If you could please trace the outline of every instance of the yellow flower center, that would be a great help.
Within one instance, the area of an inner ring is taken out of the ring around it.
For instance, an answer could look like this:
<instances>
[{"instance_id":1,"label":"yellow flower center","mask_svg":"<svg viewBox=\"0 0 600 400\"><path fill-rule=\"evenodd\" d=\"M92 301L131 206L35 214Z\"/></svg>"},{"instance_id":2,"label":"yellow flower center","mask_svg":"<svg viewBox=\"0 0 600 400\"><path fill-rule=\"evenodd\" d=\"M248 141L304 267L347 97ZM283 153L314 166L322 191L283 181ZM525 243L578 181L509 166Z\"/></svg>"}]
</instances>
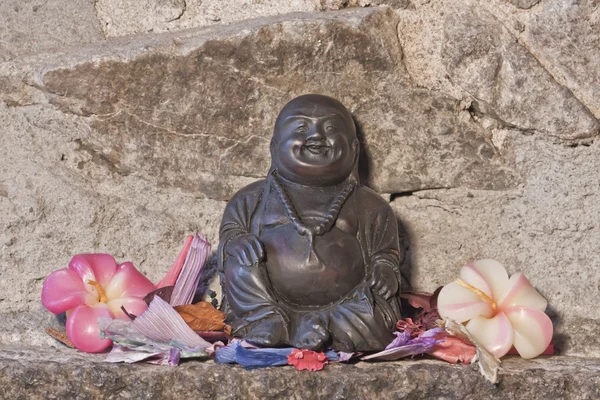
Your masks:
<instances>
[{"instance_id":1,"label":"yellow flower center","mask_svg":"<svg viewBox=\"0 0 600 400\"><path fill-rule=\"evenodd\" d=\"M92 280L88 280L87 283L95 287L98 292L98 301L103 303L107 303L107 298L106 294L104 290L99 283L96 282Z\"/></svg>"},{"instance_id":2,"label":"yellow flower center","mask_svg":"<svg viewBox=\"0 0 600 400\"><path fill-rule=\"evenodd\" d=\"M496 311L497 307L495 303L492 298L491 298L486 294L482 291L478 289L473 286L468 284L458 277L455 281L455 282L461 286L473 292L478 295L481 299L488 303L492 306L494 312Z\"/></svg>"}]
</instances>

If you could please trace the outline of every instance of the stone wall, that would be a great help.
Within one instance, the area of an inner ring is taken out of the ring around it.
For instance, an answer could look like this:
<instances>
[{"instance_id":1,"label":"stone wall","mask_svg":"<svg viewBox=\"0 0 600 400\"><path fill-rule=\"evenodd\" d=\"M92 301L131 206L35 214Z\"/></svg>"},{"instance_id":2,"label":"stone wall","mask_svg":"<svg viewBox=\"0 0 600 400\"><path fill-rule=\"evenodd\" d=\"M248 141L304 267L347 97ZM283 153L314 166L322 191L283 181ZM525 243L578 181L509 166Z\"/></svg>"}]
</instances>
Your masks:
<instances>
[{"instance_id":1,"label":"stone wall","mask_svg":"<svg viewBox=\"0 0 600 400\"><path fill-rule=\"evenodd\" d=\"M0 234L0 344L54 345L42 330L60 323L40 306L39 296L43 280L52 270L65 266L73 253L109 252L119 260L130 260L156 282L176 257L185 235L199 229L216 245L220 215L228 198L239 188L264 176L268 167L268 142L278 110L295 95L316 91L339 98L354 114L363 139L362 173L366 183L389 199L400 221L406 255L401 271L413 288L431 291L453 279L463 263L476 258L496 258L512 273L522 271L549 301L549 311L556 323L556 347L564 354L600 357L598 302L600 298L600 175L598 171L600 140L600 3L590 0L484 0L402 1L148 0L140 1L92 0L10 1L0 4Z\"/></svg>"}]
</instances>

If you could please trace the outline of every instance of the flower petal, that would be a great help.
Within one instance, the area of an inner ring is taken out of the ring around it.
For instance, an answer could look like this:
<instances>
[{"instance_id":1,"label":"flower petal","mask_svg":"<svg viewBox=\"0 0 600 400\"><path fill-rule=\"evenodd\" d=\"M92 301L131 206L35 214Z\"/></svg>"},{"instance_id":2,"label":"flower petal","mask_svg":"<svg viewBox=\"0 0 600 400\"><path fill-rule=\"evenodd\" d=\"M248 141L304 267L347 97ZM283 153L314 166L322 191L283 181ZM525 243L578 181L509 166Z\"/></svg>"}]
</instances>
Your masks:
<instances>
[{"instance_id":1,"label":"flower petal","mask_svg":"<svg viewBox=\"0 0 600 400\"><path fill-rule=\"evenodd\" d=\"M441 290L438 299L438 309L439 313L442 318L449 318L460 323L467 321L475 317L480 316L488 318L492 317L494 312L490 304L482 300L480 296L472 291L459 285L455 282L451 282Z\"/></svg>"},{"instance_id":2,"label":"flower petal","mask_svg":"<svg viewBox=\"0 0 600 400\"><path fill-rule=\"evenodd\" d=\"M478 343L488 351L499 358L506 354L512 347L514 339L514 333L510 321L504 313L500 311L497 315L490 319L479 317L472 319L466 326L467 329Z\"/></svg>"},{"instance_id":3,"label":"flower petal","mask_svg":"<svg viewBox=\"0 0 600 400\"><path fill-rule=\"evenodd\" d=\"M119 265L116 269L116 273L113 275L111 280L104 286L107 298L110 300L122 297L137 297L142 298L155 289L153 283L134 267L134 265L130 262L126 262Z\"/></svg>"},{"instance_id":4,"label":"flower petal","mask_svg":"<svg viewBox=\"0 0 600 400\"><path fill-rule=\"evenodd\" d=\"M41 299L43 306L51 312L58 314L84 304L92 305L98 302L91 294L87 292L80 277L73 271L65 268L57 270L48 276L43 285Z\"/></svg>"},{"instance_id":5,"label":"flower petal","mask_svg":"<svg viewBox=\"0 0 600 400\"><path fill-rule=\"evenodd\" d=\"M512 307L506 310L506 314L511 323L514 330L514 346L522 357L528 359L538 356L547 348L551 341L553 332L553 327L550 318L543 312L533 308L525 307Z\"/></svg>"},{"instance_id":6,"label":"flower petal","mask_svg":"<svg viewBox=\"0 0 600 400\"><path fill-rule=\"evenodd\" d=\"M521 306L533 308L543 312L547 306L547 302L536 290L522 273L518 272L511 276L506 290L498 302L498 307L503 310L515 306Z\"/></svg>"},{"instance_id":7,"label":"flower petal","mask_svg":"<svg viewBox=\"0 0 600 400\"><path fill-rule=\"evenodd\" d=\"M471 262L462 267L460 271L460 277L463 281L485 293L494 300L498 299L505 291L509 280L507 272L503 265L497 261L489 259L484 259Z\"/></svg>"},{"instance_id":8,"label":"flower petal","mask_svg":"<svg viewBox=\"0 0 600 400\"><path fill-rule=\"evenodd\" d=\"M67 319L66 326L67 335L69 339L77 349L85 352L94 353L101 352L111 345L111 340L107 339L101 339L99 335L99 331L97 319L101 317L107 317L112 318L112 314L106 305L101 303L94 307L85 306L79 306L72 311Z\"/></svg>"},{"instance_id":9,"label":"flower petal","mask_svg":"<svg viewBox=\"0 0 600 400\"><path fill-rule=\"evenodd\" d=\"M80 254L73 257L69 263L69 269L74 270L80 277L85 284L89 279L98 283L103 287L107 287L106 286L116 271L117 265L114 258L108 254Z\"/></svg>"},{"instance_id":10,"label":"flower petal","mask_svg":"<svg viewBox=\"0 0 600 400\"><path fill-rule=\"evenodd\" d=\"M127 312L136 316L140 315L147 310L147 305L145 301L141 298L137 297L121 297L108 301L107 305L110 310L115 318L121 318L125 319L129 318L123 311L120 307L124 307Z\"/></svg>"}]
</instances>

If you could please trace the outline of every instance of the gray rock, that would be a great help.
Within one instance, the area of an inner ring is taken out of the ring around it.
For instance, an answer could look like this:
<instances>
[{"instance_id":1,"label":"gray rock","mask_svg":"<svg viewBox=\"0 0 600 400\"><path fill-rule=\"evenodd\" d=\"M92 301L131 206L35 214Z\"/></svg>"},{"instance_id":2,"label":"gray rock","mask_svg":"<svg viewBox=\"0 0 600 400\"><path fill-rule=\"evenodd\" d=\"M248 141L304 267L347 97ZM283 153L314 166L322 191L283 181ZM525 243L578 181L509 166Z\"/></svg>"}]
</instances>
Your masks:
<instances>
[{"instance_id":1,"label":"gray rock","mask_svg":"<svg viewBox=\"0 0 600 400\"><path fill-rule=\"evenodd\" d=\"M247 371L238 366L219 365L209 362L190 361L176 368L144 365L118 365L103 363L101 355L84 355L73 350L13 348L3 349L0 358L0 381L4 397L14 399L65 398L199 398L203 399L338 398L378 399L383 398L408 399L421 398L468 399L522 399L547 398L592 399L600 396L600 365L594 360L558 357L546 358L530 361L514 358L505 361L500 376L501 382L495 386L486 381L473 366L454 365L432 360L407 360L398 362L368 363L364 362L353 365L330 364L321 372L296 371L292 366L270 368Z\"/></svg>"},{"instance_id":2,"label":"gray rock","mask_svg":"<svg viewBox=\"0 0 600 400\"><path fill-rule=\"evenodd\" d=\"M63 0L59 1L15 0L3 0L0 4L0 62L25 54L94 42L101 41L103 37L100 28L100 24L96 16L92 0Z\"/></svg>"},{"instance_id":3,"label":"gray rock","mask_svg":"<svg viewBox=\"0 0 600 400\"><path fill-rule=\"evenodd\" d=\"M531 132L536 132L568 139L590 138L596 135L600 129L600 124L587 107L578 100L568 88L561 86L526 48L518 44L506 28L491 14L481 10L477 5L465 8L461 5L446 18L443 57L450 80L469 93L477 101L477 110L489 115L505 126Z\"/></svg>"}]
</instances>

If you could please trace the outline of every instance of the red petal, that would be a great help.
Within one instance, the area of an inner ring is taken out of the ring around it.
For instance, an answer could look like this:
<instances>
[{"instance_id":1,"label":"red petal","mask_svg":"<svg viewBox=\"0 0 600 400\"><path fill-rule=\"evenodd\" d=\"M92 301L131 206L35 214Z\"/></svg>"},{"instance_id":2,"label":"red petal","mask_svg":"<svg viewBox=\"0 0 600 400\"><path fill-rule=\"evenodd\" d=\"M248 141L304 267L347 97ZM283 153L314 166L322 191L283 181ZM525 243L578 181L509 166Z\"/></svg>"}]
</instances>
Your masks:
<instances>
[{"instance_id":1,"label":"red petal","mask_svg":"<svg viewBox=\"0 0 600 400\"><path fill-rule=\"evenodd\" d=\"M192 242L195 237L191 235L185 238L184 245L178 256L165 276L156 286L156 288L161 288L165 286L174 286L185 262L187 254L190 248Z\"/></svg>"},{"instance_id":2,"label":"red petal","mask_svg":"<svg viewBox=\"0 0 600 400\"><path fill-rule=\"evenodd\" d=\"M435 336L437 340L445 337L443 342L435 345L431 351L428 354L451 363L463 362L463 364L470 364L476 353L476 349L474 345L454 336L449 335L443 332Z\"/></svg>"},{"instance_id":3,"label":"red petal","mask_svg":"<svg viewBox=\"0 0 600 400\"><path fill-rule=\"evenodd\" d=\"M315 371L322 370L327 363L328 365L328 357L324 353L320 352L318 353L310 350L306 350L294 349L288 357L288 365L294 365L297 370L304 370Z\"/></svg>"}]
</instances>

